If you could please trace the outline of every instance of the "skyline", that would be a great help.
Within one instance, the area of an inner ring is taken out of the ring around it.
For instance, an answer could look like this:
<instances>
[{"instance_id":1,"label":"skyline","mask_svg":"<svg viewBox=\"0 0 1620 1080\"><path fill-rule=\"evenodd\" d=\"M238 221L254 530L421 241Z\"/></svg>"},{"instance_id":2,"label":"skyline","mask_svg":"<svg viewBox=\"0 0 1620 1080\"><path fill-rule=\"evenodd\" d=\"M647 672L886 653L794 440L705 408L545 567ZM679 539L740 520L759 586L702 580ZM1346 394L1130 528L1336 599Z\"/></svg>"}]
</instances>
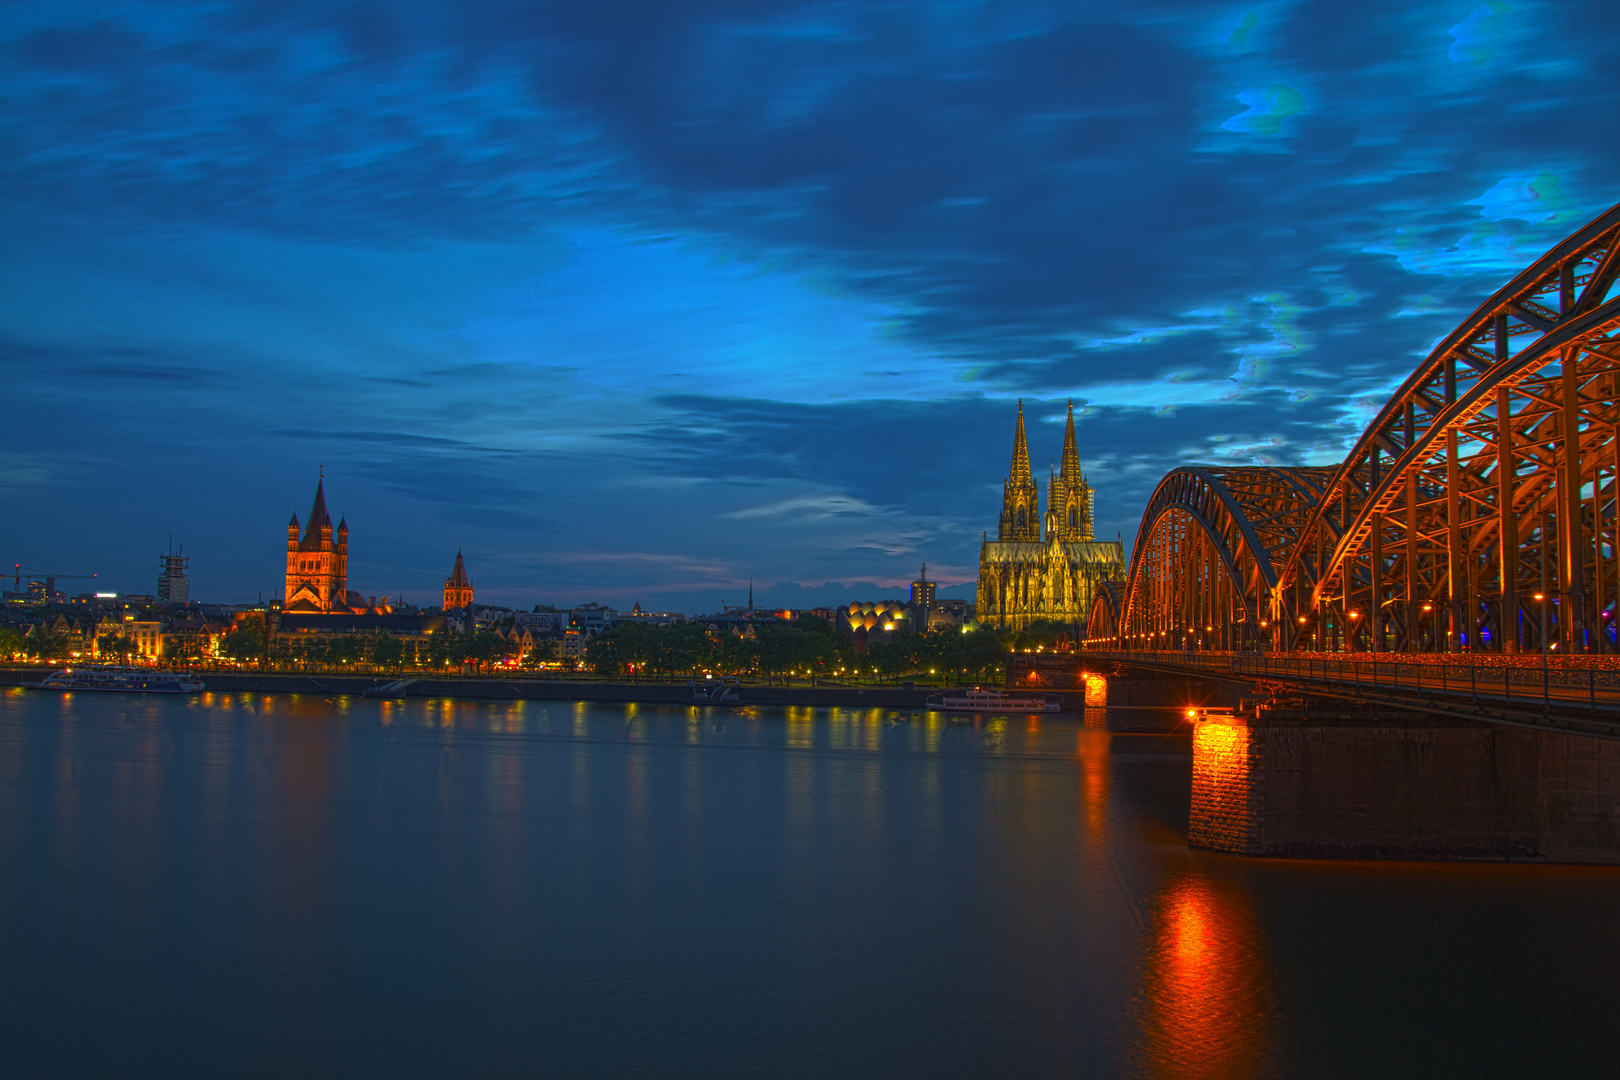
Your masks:
<instances>
[{"instance_id":1,"label":"skyline","mask_svg":"<svg viewBox=\"0 0 1620 1080\"><path fill-rule=\"evenodd\" d=\"M1620 199L1602 132L1617 127L1614 12L1603 5L1460 4L1366 5L1351 12L1264 5L773 6L364 8L13 4L0 18L7 55L0 352L5 378L0 557L147 589L169 534L193 556L193 595L232 601L274 588L287 511L303 509L324 462L335 514L350 518L355 589L419 601L437 590L462 545L482 601L602 601L690 611L737 602L753 576L763 605L805 607L903 587L924 560L946 595L971 595L978 534L993 527L1012 446L1014 401L1026 399L1034 470L1058 455L1064 399L1076 399L1081 461L1097 489L1097 535L1131 540L1151 486L1179 463L1332 463L1415 360L1488 293L1577 225Z\"/></svg>"}]
</instances>

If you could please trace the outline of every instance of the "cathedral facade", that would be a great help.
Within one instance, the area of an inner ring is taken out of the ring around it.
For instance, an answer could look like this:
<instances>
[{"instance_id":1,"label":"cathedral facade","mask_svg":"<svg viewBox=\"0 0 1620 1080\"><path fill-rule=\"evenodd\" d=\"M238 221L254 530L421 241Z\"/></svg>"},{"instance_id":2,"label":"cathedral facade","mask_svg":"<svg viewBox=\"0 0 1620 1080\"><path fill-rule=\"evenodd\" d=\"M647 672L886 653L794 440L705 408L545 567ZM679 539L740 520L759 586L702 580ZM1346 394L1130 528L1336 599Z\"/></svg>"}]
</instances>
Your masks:
<instances>
[{"instance_id":1,"label":"cathedral facade","mask_svg":"<svg viewBox=\"0 0 1620 1080\"><path fill-rule=\"evenodd\" d=\"M1012 462L1004 489L997 541L982 541L977 596L977 618L985 625L1017 631L1037 620L1054 620L1083 628L1095 589L1105 582L1124 580L1123 542L1096 541L1093 528L1094 491L1085 480L1079 462L1071 401L1069 406L1061 465L1049 479L1044 520L1040 508L1039 490L1031 472L1022 405L1020 400Z\"/></svg>"}]
</instances>

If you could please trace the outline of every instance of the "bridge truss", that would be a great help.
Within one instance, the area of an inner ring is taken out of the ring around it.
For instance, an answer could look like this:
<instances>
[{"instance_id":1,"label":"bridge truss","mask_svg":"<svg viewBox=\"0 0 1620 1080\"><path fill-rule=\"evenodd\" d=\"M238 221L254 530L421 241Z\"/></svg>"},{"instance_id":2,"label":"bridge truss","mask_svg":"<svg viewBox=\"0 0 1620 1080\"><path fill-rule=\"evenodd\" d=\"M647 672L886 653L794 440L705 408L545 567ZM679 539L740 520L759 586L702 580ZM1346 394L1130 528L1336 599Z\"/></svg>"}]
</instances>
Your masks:
<instances>
[{"instance_id":1,"label":"bridge truss","mask_svg":"<svg viewBox=\"0 0 1620 1080\"><path fill-rule=\"evenodd\" d=\"M1620 295L1610 298L1620 274L1620 205L1573 234L1498 291L1436 347L1377 415L1340 466L1315 468L1181 468L1163 478L1144 513L1125 586L1098 592L1088 625L1087 649L1114 653L1144 650L1537 653L1563 655L1617 652L1616 617L1620 610Z\"/></svg>"}]
</instances>

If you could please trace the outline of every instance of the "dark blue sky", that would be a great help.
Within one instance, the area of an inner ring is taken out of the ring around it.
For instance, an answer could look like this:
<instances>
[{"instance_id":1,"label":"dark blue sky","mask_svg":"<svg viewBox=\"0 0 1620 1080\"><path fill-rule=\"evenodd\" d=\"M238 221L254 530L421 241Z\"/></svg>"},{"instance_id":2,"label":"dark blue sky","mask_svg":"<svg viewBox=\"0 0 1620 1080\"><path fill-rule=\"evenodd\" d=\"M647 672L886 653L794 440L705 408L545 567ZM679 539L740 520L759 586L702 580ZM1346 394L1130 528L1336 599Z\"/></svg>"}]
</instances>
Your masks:
<instances>
[{"instance_id":1,"label":"dark blue sky","mask_svg":"<svg viewBox=\"0 0 1620 1080\"><path fill-rule=\"evenodd\" d=\"M194 596L232 601L279 589L286 517L307 512L319 463L352 530L351 588L434 600L460 543L482 600L711 609L757 580L761 599L793 605L895 594L924 558L943 583L972 582L981 531L994 528L1017 398L1026 399L1037 471L1060 452L1063 400L1081 405L1081 456L1099 493L1100 532L1131 538L1151 485L1177 463L1330 463L1427 348L1510 274L1620 195L1620 4L1602 2L976 4L762 3L147 4L13 1L0 10L0 423L0 558L52 570L100 570L106 586L148 592L169 533L193 556Z\"/></svg>"}]
</instances>

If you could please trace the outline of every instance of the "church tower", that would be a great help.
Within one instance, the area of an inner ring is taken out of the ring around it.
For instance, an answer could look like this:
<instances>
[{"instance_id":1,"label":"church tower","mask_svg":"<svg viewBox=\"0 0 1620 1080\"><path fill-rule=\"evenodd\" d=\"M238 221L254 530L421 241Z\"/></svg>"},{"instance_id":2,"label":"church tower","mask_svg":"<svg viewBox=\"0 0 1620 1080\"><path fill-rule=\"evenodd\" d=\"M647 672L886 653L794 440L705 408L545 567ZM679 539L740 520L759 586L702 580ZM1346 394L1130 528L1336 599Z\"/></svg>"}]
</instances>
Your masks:
<instances>
[{"instance_id":1,"label":"church tower","mask_svg":"<svg viewBox=\"0 0 1620 1080\"><path fill-rule=\"evenodd\" d=\"M346 571L348 529L344 520L334 532L324 497L324 478L318 484L310 514L301 537L296 511L288 524L283 610L290 612L325 613L350 610Z\"/></svg>"},{"instance_id":2,"label":"church tower","mask_svg":"<svg viewBox=\"0 0 1620 1080\"><path fill-rule=\"evenodd\" d=\"M468 577L464 564L462 553L459 548L451 575L444 583L442 608L446 612L470 607L473 603L474 597L473 587Z\"/></svg>"},{"instance_id":3,"label":"church tower","mask_svg":"<svg viewBox=\"0 0 1620 1080\"><path fill-rule=\"evenodd\" d=\"M1042 539L1038 489L1032 475L1029 459L1022 404L1019 400L1015 442L1009 476L1004 485L1003 508L998 529L998 540L1002 542L1038 542Z\"/></svg>"},{"instance_id":4,"label":"church tower","mask_svg":"<svg viewBox=\"0 0 1620 1080\"><path fill-rule=\"evenodd\" d=\"M1047 533L1066 543L1094 541L1093 519L1094 491L1085 480L1080 466L1074 425L1073 404L1069 401L1064 445L1059 473L1049 480L1048 496Z\"/></svg>"}]
</instances>

